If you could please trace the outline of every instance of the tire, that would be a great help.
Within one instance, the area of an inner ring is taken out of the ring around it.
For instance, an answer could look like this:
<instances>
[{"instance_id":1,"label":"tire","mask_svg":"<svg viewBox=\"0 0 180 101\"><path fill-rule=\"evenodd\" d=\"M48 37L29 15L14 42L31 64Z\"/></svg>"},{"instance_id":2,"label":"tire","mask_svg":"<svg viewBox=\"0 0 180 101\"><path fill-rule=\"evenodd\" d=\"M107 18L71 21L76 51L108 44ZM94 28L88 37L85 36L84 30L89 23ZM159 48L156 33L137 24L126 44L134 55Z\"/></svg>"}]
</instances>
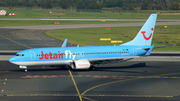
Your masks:
<instances>
[{"instance_id":1,"label":"tire","mask_svg":"<svg viewBox=\"0 0 180 101\"><path fill-rule=\"evenodd\" d=\"M94 66L92 66L88 69L91 71L95 71L96 69L96 67Z\"/></svg>"}]
</instances>

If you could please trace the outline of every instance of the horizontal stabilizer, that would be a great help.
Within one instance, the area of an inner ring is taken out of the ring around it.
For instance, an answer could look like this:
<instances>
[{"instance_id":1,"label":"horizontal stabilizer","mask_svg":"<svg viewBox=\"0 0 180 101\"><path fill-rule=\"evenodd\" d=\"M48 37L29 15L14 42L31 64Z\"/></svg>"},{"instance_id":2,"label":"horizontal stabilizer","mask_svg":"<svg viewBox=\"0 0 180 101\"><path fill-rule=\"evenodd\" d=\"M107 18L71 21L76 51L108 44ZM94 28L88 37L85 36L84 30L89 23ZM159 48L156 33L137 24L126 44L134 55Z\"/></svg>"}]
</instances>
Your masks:
<instances>
[{"instance_id":1,"label":"horizontal stabilizer","mask_svg":"<svg viewBox=\"0 0 180 101\"><path fill-rule=\"evenodd\" d=\"M149 56L151 53L154 47L154 45L151 46L151 47L145 55L145 56Z\"/></svg>"},{"instance_id":2,"label":"horizontal stabilizer","mask_svg":"<svg viewBox=\"0 0 180 101\"><path fill-rule=\"evenodd\" d=\"M145 50L149 50L151 48L148 47L146 48L142 48Z\"/></svg>"},{"instance_id":3,"label":"horizontal stabilizer","mask_svg":"<svg viewBox=\"0 0 180 101\"><path fill-rule=\"evenodd\" d=\"M165 47L176 46L176 44L171 45L161 46L153 47L156 48L161 48Z\"/></svg>"}]
</instances>

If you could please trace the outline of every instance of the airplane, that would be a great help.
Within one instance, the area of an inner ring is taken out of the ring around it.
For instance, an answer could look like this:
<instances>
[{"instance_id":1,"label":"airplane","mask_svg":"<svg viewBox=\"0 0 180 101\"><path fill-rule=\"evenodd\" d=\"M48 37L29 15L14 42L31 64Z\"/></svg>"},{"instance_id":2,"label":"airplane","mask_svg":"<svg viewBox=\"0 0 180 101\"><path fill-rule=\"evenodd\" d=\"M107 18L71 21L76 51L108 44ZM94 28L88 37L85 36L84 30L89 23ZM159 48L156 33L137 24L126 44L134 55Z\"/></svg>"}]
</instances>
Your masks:
<instances>
[{"instance_id":1,"label":"airplane","mask_svg":"<svg viewBox=\"0 0 180 101\"><path fill-rule=\"evenodd\" d=\"M67 42L66 38L62 46L63 47L59 47L39 48L29 49L18 52L17 54L9 59L9 62L19 66L19 68L25 69L25 72L27 72L27 66L43 66L47 65L52 66L59 66L64 65L69 66L73 69L83 69L96 70L95 64L96 65L110 63L118 63L126 61L144 56L149 56L151 53L154 47L154 45L151 46L151 44L155 27L157 16L157 14L151 14L147 21L145 23L140 30L134 39L126 43L119 45L113 46L115 45L109 46L86 46L70 47L66 47Z\"/></svg>"}]
</instances>

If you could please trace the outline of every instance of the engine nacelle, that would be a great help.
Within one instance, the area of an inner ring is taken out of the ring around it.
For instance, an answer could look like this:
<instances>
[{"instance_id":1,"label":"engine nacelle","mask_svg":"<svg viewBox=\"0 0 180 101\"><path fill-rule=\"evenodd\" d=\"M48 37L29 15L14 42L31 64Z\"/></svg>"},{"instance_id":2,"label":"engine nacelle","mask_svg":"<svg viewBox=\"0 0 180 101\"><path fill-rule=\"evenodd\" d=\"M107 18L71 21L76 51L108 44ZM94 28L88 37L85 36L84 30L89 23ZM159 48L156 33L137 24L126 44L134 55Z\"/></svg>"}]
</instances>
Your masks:
<instances>
[{"instance_id":1,"label":"engine nacelle","mask_svg":"<svg viewBox=\"0 0 180 101\"><path fill-rule=\"evenodd\" d=\"M19 68L24 69L28 68L26 67L28 66L19 66Z\"/></svg>"},{"instance_id":2,"label":"engine nacelle","mask_svg":"<svg viewBox=\"0 0 180 101\"><path fill-rule=\"evenodd\" d=\"M86 59L82 59L84 60L74 60L71 64L72 69L89 69L90 67L90 62Z\"/></svg>"}]
</instances>

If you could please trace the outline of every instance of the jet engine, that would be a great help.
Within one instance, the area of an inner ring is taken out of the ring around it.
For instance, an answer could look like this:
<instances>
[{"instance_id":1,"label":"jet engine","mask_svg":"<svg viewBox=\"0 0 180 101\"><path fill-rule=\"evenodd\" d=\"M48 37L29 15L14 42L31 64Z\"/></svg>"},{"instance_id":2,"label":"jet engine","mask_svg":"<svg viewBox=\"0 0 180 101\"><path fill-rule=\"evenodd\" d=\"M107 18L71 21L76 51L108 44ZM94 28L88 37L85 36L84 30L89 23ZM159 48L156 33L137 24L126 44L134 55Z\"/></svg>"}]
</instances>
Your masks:
<instances>
[{"instance_id":1,"label":"jet engine","mask_svg":"<svg viewBox=\"0 0 180 101\"><path fill-rule=\"evenodd\" d=\"M82 60L73 60L73 62L71 64L72 69L89 69L90 67L90 62L86 59Z\"/></svg>"}]
</instances>

